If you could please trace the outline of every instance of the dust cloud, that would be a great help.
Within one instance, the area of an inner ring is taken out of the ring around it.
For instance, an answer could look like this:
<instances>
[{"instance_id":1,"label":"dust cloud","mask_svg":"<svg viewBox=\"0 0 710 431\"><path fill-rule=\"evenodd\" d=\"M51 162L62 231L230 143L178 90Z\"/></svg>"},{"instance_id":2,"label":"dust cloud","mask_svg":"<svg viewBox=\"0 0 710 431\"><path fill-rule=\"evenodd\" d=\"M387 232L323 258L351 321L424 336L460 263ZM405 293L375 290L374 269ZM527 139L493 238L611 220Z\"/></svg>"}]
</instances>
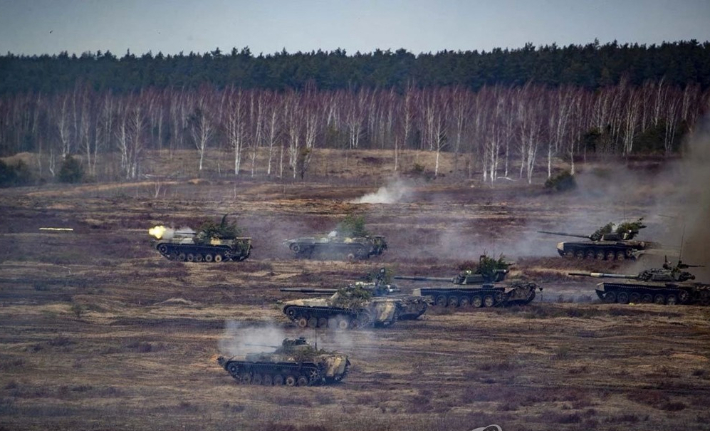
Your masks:
<instances>
[{"instance_id":1,"label":"dust cloud","mask_svg":"<svg viewBox=\"0 0 710 431\"><path fill-rule=\"evenodd\" d=\"M376 192L367 194L350 202L352 203L359 204L391 204L400 202L404 200L412 194L412 188L404 181L400 179L390 180L386 185L379 188Z\"/></svg>"},{"instance_id":2,"label":"dust cloud","mask_svg":"<svg viewBox=\"0 0 710 431\"><path fill-rule=\"evenodd\" d=\"M256 353L274 350L276 347L280 347L286 335L283 329L270 323L265 326L261 326L257 327L240 322L231 320L226 322L224 333L219 341L219 351L230 356L242 356L248 353Z\"/></svg>"}]
</instances>

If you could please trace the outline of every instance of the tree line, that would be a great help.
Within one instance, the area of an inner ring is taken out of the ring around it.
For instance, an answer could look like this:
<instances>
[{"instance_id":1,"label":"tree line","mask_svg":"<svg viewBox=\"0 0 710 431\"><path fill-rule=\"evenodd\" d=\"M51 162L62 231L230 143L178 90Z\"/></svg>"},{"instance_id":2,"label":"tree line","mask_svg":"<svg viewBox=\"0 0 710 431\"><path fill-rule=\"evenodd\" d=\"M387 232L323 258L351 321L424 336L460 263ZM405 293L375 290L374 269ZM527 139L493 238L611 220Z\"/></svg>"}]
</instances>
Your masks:
<instances>
[{"instance_id":1,"label":"tree line","mask_svg":"<svg viewBox=\"0 0 710 431\"><path fill-rule=\"evenodd\" d=\"M202 173L206 159L213 157L230 157L230 175L305 178L315 149L326 148L345 150L376 149L391 151L396 172L409 167L401 167L399 155L404 150L425 150L435 154L434 176L439 174L439 157L442 152L454 153L469 177L478 175L490 182L501 176L531 179L536 168L544 167L549 178L555 158L567 159L573 173L575 159L588 153L628 156L637 153L672 154L681 150L682 135L692 132L710 102L710 91L699 84L676 85L665 78L635 86L623 78L618 84L593 90L573 85L550 86L532 82L517 86L493 85L474 90L462 85L435 87L406 86L402 91L395 88L320 89L313 83L283 91L202 84L199 88L147 87L131 92L100 91L87 82L77 82L70 90L50 93L30 92L0 96L0 154L35 153L36 169L44 178L57 175L62 162L70 155L80 155L86 172L100 180L114 180L96 169L98 159L115 157L115 175L131 180L148 173L143 162L148 151L163 150L171 154L178 150L192 150L197 155L195 169Z\"/></svg>"},{"instance_id":2,"label":"tree line","mask_svg":"<svg viewBox=\"0 0 710 431\"><path fill-rule=\"evenodd\" d=\"M224 89L232 85L244 89L258 89L282 91L289 89L302 91L311 84L322 90L357 90L361 88L394 88L400 93L413 84L421 88L440 87L461 87L474 91L493 86L513 87L530 83L556 87L571 85L593 90L620 84L624 81L633 86L640 86L649 81L663 81L672 86L698 85L704 90L710 86L710 43L691 40L654 45L622 44L617 43L559 46L555 44L536 47L529 43L519 49L494 49L490 51L445 51L415 55L403 49L348 54L343 50L264 54L254 55L248 47L226 53L218 49L202 54L195 53L172 55L147 53L137 56L129 51L120 58L110 52L86 52L78 56L64 52L57 55L23 56L10 53L0 57L0 95L27 93L51 94L72 91L77 82L82 82L99 92L110 91L115 94L141 91L149 88L196 89L204 85Z\"/></svg>"}]
</instances>

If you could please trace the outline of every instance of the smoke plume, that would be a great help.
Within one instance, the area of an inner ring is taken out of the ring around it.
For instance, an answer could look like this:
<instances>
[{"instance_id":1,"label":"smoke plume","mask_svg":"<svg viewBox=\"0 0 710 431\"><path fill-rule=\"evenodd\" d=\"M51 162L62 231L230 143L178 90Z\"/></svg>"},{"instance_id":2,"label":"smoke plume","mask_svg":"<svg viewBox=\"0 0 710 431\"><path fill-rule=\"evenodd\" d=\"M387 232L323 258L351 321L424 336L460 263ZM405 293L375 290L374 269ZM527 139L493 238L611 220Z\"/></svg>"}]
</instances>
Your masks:
<instances>
[{"instance_id":1,"label":"smoke plume","mask_svg":"<svg viewBox=\"0 0 710 431\"><path fill-rule=\"evenodd\" d=\"M229 356L242 356L248 353L256 353L273 350L270 348L281 346L282 342L286 335L283 329L271 324L264 326L257 327L240 322L230 320L226 322L226 326L223 335L219 341L219 351Z\"/></svg>"},{"instance_id":2,"label":"smoke plume","mask_svg":"<svg viewBox=\"0 0 710 431\"><path fill-rule=\"evenodd\" d=\"M400 202L408 197L412 194L412 188L403 181L399 179L395 180L391 180L387 185L380 187L375 193L369 193L359 198L352 201L352 203L361 204L391 204Z\"/></svg>"}]
</instances>

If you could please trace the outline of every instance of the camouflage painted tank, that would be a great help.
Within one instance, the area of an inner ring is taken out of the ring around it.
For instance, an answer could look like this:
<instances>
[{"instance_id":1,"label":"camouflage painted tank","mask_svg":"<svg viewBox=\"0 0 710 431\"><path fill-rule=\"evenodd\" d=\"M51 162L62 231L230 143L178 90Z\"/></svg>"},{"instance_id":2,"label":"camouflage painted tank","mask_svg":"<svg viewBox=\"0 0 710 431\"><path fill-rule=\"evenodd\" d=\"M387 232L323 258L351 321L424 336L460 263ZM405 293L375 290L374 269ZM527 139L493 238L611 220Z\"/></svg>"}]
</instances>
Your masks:
<instances>
[{"instance_id":1,"label":"camouflage painted tank","mask_svg":"<svg viewBox=\"0 0 710 431\"><path fill-rule=\"evenodd\" d=\"M228 372L238 383L272 386L310 386L338 382L346 376L350 363L346 355L339 354L316 349L306 342L305 338L301 337L297 339L284 339L281 346L272 352L246 354L243 358L234 357L228 358L220 356L217 360L218 364Z\"/></svg>"},{"instance_id":2,"label":"camouflage painted tank","mask_svg":"<svg viewBox=\"0 0 710 431\"><path fill-rule=\"evenodd\" d=\"M240 230L233 224L227 224L225 214L220 225L209 222L204 223L197 233L191 229L184 229L176 230L162 226L157 226L149 229L149 234L157 239L155 247L162 256L170 260L193 262L205 262L242 261L249 257L252 247L251 238L239 236Z\"/></svg>"},{"instance_id":3,"label":"camouflage painted tank","mask_svg":"<svg viewBox=\"0 0 710 431\"><path fill-rule=\"evenodd\" d=\"M386 273L383 267L373 278L373 282L356 282L345 288L348 289L363 289L368 291L374 297L385 297L398 301L397 320L415 320L425 313L428 307L428 303L423 297L411 295L402 294L400 289L396 286L392 284L387 284L385 279ZM317 296L332 295L338 292L339 289L334 289L282 288L281 292L297 292Z\"/></svg>"},{"instance_id":4,"label":"camouflage painted tank","mask_svg":"<svg viewBox=\"0 0 710 431\"><path fill-rule=\"evenodd\" d=\"M638 241L634 239L641 229L646 228L641 218L636 221L622 223L615 227L615 223L609 223L588 236L561 232L543 231L537 231L540 233L581 238L589 239L587 242L561 242L557 244L558 253L564 257L574 257L580 259L615 260L635 259L646 250L659 247L658 243L647 241Z\"/></svg>"},{"instance_id":5,"label":"camouflage painted tank","mask_svg":"<svg viewBox=\"0 0 710 431\"><path fill-rule=\"evenodd\" d=\"M353 328L363 328L375 326L389 326L398 320L401 306L400 301L386 297L374 297L371 292L364 288L351 286L340 289L329 298L314 298L285 301L281 304L282 311L290 320L296 322L299 327L348 329Z\"/></svg>"},{"instance_id":6,"label":"camouflage painted tank","mask_svg":"<svg viewBox=\"0 0 710 431\"><path fill-rule=\"evenodd\" d=\"M509 264L504 261L502 257L496 260L483 254L475 271L467 270L452 278L405 276L394 276L395 279L418 281L430 281L449 282L450 286L439 286L414 289L414 295L431 298L434 304L443 307L471 307L475 308L514 305L524 305L529 303L535 298L537 289L543 290L534 283L522 281L514 281L506 284L498 283L504 280L508 273Z\"/></svg>"},{"instance_id":7,"label":"camouflage painted tank","mask_svg":"<svg viewBox=\"0 0 710 431\"><path fill-rule=\"evenodd\" d=\"M619 280L599 283L596 288L596 292L599 298L608 303L651 303L672 305L679 304L691 304L710 305L710 285L690 281L695 279L694 275L684 270L699 265L687 265L679 261L677 265L673 265L666 261L662 268L656 268L645 270L636 275L577 272L570 272L569 275L602 278L611 278Z\"/></svg>"},{"instance_id":8,"label":"camouflage painted tank","mask_svg":"<svg viewBox=\"0 0 710 431\"><path fill-rule=\"evenodd\" d=\"M311 258L315 257L337 259L360 260L380 255L387 249L387 244L385 238L379 235L358 237L344 236L339 235L335 232L331 232L330 234L290 239L283 242L294 254L298 258Z\"/></svg>"}]
</instances>

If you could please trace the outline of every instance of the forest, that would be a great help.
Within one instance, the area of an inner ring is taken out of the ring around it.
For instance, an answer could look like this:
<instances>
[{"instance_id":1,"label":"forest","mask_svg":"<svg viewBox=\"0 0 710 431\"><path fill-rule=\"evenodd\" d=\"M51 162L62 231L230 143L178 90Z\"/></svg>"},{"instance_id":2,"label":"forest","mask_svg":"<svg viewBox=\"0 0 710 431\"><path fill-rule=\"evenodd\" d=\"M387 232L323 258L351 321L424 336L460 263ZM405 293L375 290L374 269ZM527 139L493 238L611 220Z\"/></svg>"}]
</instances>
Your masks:
<instances>
[{"instance_id":1,"label":"forest","mask_svg":"<svg viewBox=\"0 0 710 431\"><path fill-rule=\"evenodd\" d=\"M157 150L195 150L198 172L202 173L205 157L230 157L230 175L269 176L306 179L312 151L324 148L345 150L376 149L391 151L398 171L397 154L404 150L432 151L437 155L433 173L439 175L438 155L447 151L465 157L469 178L479 173L486 182L513 175L531 182L534 171L544 166L550 177L554 159L564 158L573 174L575 157L588 153L626 157L636 154L673 155L683 151L683 137L694 130L710 102L710 44L693 41L648 46L608 44L564 47L548 46L486 52L442 52L415 56L403 50L347 55L342 51L253 56L247 48L224 55L218 50L202 55L154 56L149 53L137 58L129 53L120 59L108 53L30 57L9 54L0 58L0 157L25 152L34 153L39 178L54 178L67 155L79 155L85 170L96 180L134 179L146 174L141 162L147 152ZM96 171L97 161L106 154L116 155L118 166L109 173Z\"/></svg>"}]
</instances>

